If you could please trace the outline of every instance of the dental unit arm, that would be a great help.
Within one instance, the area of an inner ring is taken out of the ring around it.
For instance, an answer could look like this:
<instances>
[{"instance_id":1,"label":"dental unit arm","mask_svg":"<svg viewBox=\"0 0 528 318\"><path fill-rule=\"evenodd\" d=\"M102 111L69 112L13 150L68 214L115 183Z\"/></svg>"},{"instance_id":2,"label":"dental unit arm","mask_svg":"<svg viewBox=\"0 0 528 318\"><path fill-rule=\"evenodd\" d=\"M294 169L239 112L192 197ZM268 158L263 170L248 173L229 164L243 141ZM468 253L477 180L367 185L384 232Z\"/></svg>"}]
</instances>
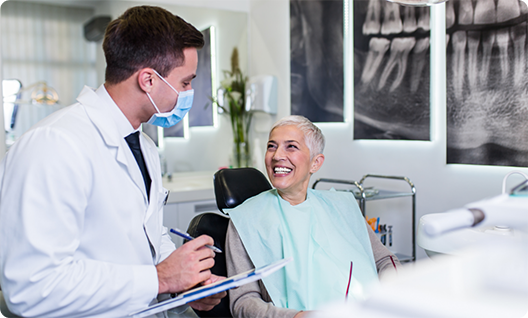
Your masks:
<instances>
[{"instance_id":1,"label":"dental unit arm","mask_svg":"<svg viewBox=\"0 0 528 318\"><path fill-rule=\"evenodd\" d=\"M448 232L460 229L479 226L500 225L522 230L528 229L528 179L522 183L513 188L510 194L504 193L498 196L468 204L463 208L451 210L443 213L436 213L424 215L421 220L424 232L431 237L435 237Z\"/></svg>"}]
</instances>

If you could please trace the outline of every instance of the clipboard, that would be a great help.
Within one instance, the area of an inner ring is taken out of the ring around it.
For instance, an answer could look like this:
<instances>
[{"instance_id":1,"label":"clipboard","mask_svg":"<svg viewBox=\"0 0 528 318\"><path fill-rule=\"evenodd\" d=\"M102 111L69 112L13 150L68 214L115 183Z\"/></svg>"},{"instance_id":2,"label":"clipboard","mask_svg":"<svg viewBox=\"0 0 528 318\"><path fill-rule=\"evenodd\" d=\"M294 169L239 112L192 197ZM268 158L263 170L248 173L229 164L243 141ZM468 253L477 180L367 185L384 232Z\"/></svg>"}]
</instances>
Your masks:
<instances>
[{"instance_id":1,"label":"clipboard","mask_svg":"<svg viewBox=\"0 0 528 318\"><path fill-rule=\"evenodd\" d=\"M166 300L162 302L154 304L145 309L132 313L129 316L133 318L140 318L150 316L160 312L168 310L191 302L196 300L210 296L226 290L259 280L269 275L283 267L288 263L294 259L290 257L272 263L265 266L253 269L224 279L211 284L199 287L180 294L174 298Z\"/></svg>"}]
</instances>

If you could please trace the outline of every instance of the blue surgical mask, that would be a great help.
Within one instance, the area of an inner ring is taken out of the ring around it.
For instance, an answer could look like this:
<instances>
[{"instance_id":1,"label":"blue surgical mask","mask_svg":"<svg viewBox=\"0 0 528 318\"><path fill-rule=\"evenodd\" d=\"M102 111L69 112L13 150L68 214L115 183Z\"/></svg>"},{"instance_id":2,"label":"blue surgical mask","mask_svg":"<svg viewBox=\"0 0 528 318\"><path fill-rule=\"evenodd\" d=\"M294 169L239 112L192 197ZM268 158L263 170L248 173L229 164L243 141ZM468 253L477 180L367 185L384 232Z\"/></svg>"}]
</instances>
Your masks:
<instances>
[{"instance_id":1,"label":"blue surgical mask","mask_svg":"<svg viewBox=\"0 0 528 318\"><path fill-rule=\"evenodd\" d=\"M161 113L148 92L146 92L149 99L155 108L157 112L149 119L148 123L154 125L166 128L173 126L183 119L183 118L188 112L191 108L193 103L194 90L193 89L185 91L179 92L166 80L156 71L154 71L159 77L163 81L174 91L177 93L178 97L176 104L173 109L169 112Z\"/></svg>"}]
</instances>

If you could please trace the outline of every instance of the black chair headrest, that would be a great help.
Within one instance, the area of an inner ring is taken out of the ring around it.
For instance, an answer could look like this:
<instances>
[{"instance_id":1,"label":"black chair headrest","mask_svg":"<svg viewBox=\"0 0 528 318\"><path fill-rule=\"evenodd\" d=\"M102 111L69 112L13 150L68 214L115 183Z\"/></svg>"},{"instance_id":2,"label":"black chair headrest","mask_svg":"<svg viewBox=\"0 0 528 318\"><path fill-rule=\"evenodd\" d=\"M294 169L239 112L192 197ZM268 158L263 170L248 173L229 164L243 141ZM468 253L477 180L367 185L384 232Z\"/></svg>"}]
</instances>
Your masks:
<instances>
[{"instance_id":1,"label":"black chair headrest","mask_svg":"<svg viewBox=\"0 0 528 318\"><path fill-rule=\"evenodd\" d=\"M266 177L257 169L248 167L248 168L223 169L218 171L214 174L214 187L216 200L219 210L233 208L244 202L247 199L268 190L273 189Z\"/></svg>"}]
</instances>

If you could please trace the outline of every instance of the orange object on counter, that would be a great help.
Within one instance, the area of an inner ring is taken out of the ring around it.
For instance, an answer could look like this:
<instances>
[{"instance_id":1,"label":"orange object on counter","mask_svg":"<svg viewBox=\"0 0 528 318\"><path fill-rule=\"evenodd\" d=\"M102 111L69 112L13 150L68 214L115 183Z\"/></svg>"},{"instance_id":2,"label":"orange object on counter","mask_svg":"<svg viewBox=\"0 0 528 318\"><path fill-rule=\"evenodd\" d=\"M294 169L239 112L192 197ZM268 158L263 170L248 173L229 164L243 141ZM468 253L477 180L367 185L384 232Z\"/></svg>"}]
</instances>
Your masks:
<instances>
[{"instance_id":1,"label":"orange object on counter","mask_svg":"<svg viewBox=\"0 0 528 318\"><path fill-rule=\"evenodd\" d=\"M367 216L365 217L367 222L371 227L373 231L376 231L376 228L377 218L370 218L370 220Z\"/></svg>"}]
</instances>

